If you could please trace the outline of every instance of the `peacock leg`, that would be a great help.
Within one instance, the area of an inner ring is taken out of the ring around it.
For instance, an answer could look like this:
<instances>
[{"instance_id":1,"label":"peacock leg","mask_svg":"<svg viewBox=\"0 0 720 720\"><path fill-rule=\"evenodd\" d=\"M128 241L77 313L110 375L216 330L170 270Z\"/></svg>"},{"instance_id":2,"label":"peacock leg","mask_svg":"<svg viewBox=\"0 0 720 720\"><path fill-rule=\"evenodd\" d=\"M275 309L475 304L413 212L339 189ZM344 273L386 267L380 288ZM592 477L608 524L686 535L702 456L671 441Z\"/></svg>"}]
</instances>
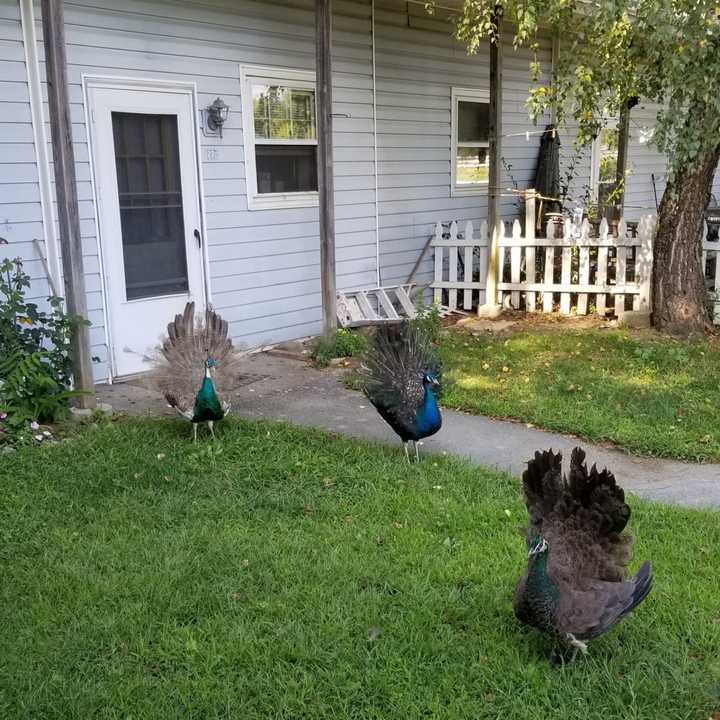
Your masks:
<instances>
[{"instance_id":1,"label":"peacock leg","mask_svg":"<svg viewBox=\"0 0 720 720\"><path fill-rule=\"evenodd\" d=\"M214 421L210 420L209 422L208 420L208 427L210 431L213 440L215 439L214 426Z\"/></svg>"},{"instance_id":2,"label":"peacock leg","mask_svg":"<svg viewBox=\"0 0 720 720\"><path fill-rule=\"evenodd\" d=\"M578 652L582 653L584 655L588 653L587 644L579 640L571 633L567 633L566 637L566 641L568 646L574 648L570 659L569 664L571 664L575 662Z\"/></svg>"},{"instance_id":3,"label":"peacock leg","mask_svg":"<svg viewBox=\"0 0 720 720\"><path fill-rule=\"evenodd\" d=\"M417 441L413 441L414 448L415 452L415 459L416 463L420 463L419 452L419 447Z\"/></svg>"},{"instance_id":4,"label":"peacock leg","mask_svg":"<svg viewBox=\"0 0 720 720\"><path fill-rule=\"evenodd\" d=\"M197 437L198 427L197 423L192 423L193 429L193 442L196 443L197 441Z\"/></svg>"},{"instance_id":5,"label":"peacock leg","mask_svg":"<svg viewBox=\"0 0 720 720\"><path fill-rule=\"evenodd\" d=\"M403 446L407 462L410 464L411 462L409 454L408 446L408 442L404 440L403 445Z\"/></svg>"},{"instance_id":6,"label":"peacock leg","mask_svg":"<svg viewBox=\"0 0 720 720\"><path fill-rule=\"evenodd\" d=\"M564 657L561 651L556 647L558 646L553 646L549 654L548 659L551 667L555 668L562 667L565 663Z\"/></svg>"}]
</instances>

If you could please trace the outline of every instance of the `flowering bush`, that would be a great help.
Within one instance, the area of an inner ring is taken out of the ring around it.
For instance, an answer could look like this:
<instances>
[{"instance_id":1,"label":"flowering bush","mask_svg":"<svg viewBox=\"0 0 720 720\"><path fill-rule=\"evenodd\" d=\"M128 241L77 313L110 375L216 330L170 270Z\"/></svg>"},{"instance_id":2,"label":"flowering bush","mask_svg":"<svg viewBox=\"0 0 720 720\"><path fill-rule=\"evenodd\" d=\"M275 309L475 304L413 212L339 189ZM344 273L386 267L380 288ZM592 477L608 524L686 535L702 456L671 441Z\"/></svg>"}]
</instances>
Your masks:
<instances>
[{"instance_id":1,"label":"flowering bush","mask_svg":"<svg viewBox=\"0 0 720 720\"><path fill-rule=\"evenodd\" d=\"M37 421L29 421L20 413L9 414L3 410L0 414L0 449L7 447L13 447L20 444L36 444L53 440L54 436L49 428L42 426Z\"/></svg>"},{"instance_id":2,"label":"flowering bush","mask_svg":"<svg viewBox=\"0 0 720 720\"><path fill-rule=\"evenodd\" d=\"M83 320L67 315L62 308L62 299L54 296L48 298L49 310L45 311L26 299L25 294L30 285L30 277L25 273L21 258L0 261L0 444L12 445L26 440L40 442L50 437L50 430L40 430L40 422L52 422L67 411L69 398L79 393L70 389L71 379L70 339L73 331Z\"/></svg>"}]
</instances>

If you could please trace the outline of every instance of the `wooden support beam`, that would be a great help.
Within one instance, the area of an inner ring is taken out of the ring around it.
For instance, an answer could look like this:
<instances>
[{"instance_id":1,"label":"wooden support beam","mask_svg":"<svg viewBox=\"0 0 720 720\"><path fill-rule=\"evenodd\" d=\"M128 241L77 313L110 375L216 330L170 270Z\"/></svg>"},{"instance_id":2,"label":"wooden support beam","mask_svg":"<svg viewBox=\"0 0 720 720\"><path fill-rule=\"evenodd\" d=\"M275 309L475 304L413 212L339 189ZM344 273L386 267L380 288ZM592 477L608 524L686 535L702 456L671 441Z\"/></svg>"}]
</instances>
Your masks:
<instances>
[{"instance_id":1,"label":"wooden support beam","mask_svg":"<svg viewBox=\"0 0 720 720\"><path fill-rule=\"evenodd\" d=\"M614 219L619 220L623 213L625 194L625 190L624 186L628 155L629 145L629 128L630 122L631 102L628 102L621 111L618 123L618 149L615 187L622 187L622 190L615 202L618 211L614 213Z\"/></svg>"},{"instance_id":2,"label":"wooden support beam","mask_svg":"<svg viewBox=\"0 0 720 720\"><path fill-rule=\"evenodd\" d=\"M321 283L323 322L323 331L326 336L337 329L336 298L334 186L332 122L332 72L331 49L332 27L332 0L316 0L316 73L317 95L317 126L318 142L317 149L319 205Z\"/></svg>"},{"instance_id":3,"label":"wooden support beam","mask_svg":"<svg viewBox=\"0 0 720 720\"><path fill-rule=\"evenodd\" d=\"M87 309L74 157L68 89L63 4L63 0L42 0L42 20L45 54L48 98L54 165L54 171L65 294L65 305L67 313L87 321ZM95 400L91 353L88 326L83 323L73 332L71 340L71 351L75 389L88 393L78 398L79 407L95 408Z\"/></svg>"},{"instance_id":4,"label":"wooden support beam","mask_svg":"<svg viewBox=\"0 0 720 720\"><path fill-rule=\"evenodd\" d=\"M497 291L499 256L497 232L497 226L501 218L500 204L501 200L502 133L502 92L503 78L502 17L501 10L496 7L495 18L497 29L495 40L490 46L490 65L489 86L490 90L489 109L489 178L488 201L488 229L490 233L491 243L489 252L486 288L486 302L482 312L479 307L479 314L495 314L498 301Z\"/></svg>"}]
</instances>

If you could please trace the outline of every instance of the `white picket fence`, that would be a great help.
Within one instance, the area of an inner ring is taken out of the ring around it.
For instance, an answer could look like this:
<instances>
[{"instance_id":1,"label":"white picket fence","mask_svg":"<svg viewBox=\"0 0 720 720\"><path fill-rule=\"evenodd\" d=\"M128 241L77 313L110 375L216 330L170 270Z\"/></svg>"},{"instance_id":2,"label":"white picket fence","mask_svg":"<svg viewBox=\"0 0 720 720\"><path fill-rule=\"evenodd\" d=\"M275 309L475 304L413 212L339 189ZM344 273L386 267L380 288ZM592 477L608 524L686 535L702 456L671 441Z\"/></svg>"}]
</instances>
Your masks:
<instances>
[{"instance_id":1,"label":"white picket fence","mask_svg":"<svg viewBox=\"0 0 720 720\"><path fill-rule=\"evenodd\" d=\"M628 232L625 221L620 221L616 235L610 234L607 222L602 221L597 237L592 236L588 221L577 227L568 220L561 228L550 222L545 237L534 237L534 223L528 222L530 232L524 236L518 219L513 222L509 234L505 222L499 222L495 240L498 254L496 285L497 302L507 307L529 311L552 312L557 304L562 314L586 315L594 302L595 312L603 316L610 305L618 316L628 309L649 311L654 223L652 216L647 216L639 223L636 234ZM453 222L448 229L438 223L432 245L435 250L435 275L433 285L436 302L443 302L443 290L447 290L447 303L452 309L458 306L458 293L462 292L462 308L467 310L486 301L485 294L488 283L490 248L487 226L484 221L476 234L472 223L466 223L461 233Z\"/></svg>"},{"instance_id":2,"label":"white picket fence","mask_svg":"<svg viewBox=\"0 0 720 720\"><path fill-rule=\"evenodd\" d=\"M472 222L465 223L463 230L459 231L457 223L453 221L448 228L437 222L431 245L434 249L434 262L435 272L433 286L435 303L442 304L443 289L447 290L448 299L447 306L453 310L458 309L458 293L462 292L462 308L470 311L474 306L484 304L486 300L485 292L487 281L489 245L488 240L487 223L483 221L476 235Z\"/></svg>"}]
</instances>

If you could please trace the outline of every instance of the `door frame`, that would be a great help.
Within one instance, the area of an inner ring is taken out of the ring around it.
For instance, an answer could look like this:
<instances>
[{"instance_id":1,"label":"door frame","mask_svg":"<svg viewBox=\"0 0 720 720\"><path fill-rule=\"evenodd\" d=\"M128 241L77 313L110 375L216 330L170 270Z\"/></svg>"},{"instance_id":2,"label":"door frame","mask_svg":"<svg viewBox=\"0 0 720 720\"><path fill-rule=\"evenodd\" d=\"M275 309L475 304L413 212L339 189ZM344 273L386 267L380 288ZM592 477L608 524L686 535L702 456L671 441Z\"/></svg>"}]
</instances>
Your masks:
<instances>
[{"instance_id":1,"label":"door frame","mask_svg":"<svg viewBox=\"0 0 720 720\"><path fill-rule=\"evenodd\" d=\"M189 97L192 111L192 121L194 145L192 153L197 181L198 193L197 199L200 228L202 235L201 260L202 285L204 306L211 305L211 292L205 204L205 192L200 151L200 136L199 107L196 83L142 77L138 78L97 75L82 73L83 99L90 179L93 204L93 215L97 246L105 334L105 342L108 354L108 372L106 380L110 385L117 376L112 343L112 332L106 272L107 262L105 257L101 235L100 211L101 205L95 178L96 151L93 147L92 116L94 110L90 101L90 90L98 88L117 90L143 90L156 93L162 92L174 94L182 94Z\"/></svg>"}]
</instances>

